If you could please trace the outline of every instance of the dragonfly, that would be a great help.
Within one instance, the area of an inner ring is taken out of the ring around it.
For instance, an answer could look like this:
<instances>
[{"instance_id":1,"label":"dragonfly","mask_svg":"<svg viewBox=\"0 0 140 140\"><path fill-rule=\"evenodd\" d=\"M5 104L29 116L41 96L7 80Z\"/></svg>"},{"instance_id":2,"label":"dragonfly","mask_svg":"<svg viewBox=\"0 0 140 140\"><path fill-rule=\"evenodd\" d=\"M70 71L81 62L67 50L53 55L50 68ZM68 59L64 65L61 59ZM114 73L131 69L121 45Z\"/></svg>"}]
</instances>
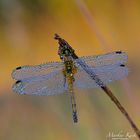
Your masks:
<instances>
[{"instance_id":1,"label":"dragonfly","mask_svg":"<svg viewBox=\"0 0 140 140\"><path fill-rule=\"evenodd\" d=\"M57 39L59 43L59 47L58 54L61 57L59 58L63 61L57 62L51 62L38 65L27 65L18 67L13 70L12 74L12 78L16 80L16 81L12 88L14 92L21 94L34 95L59 95L65 93L70 96L71 103L72 109L72 115L74 123L77 123L78 121L77 109L75 93L75 89L86 89L100 87L105 87L106 85L107 84L113 82L111 81L119 80L128 75L129 70L125 64L126 64L128 57L126 53L121 51L116 51L104 54L98 55L89 56L77 57L74 50L66 41L62 39L56 34L54 39Z\"/></svg>"}]
</instances>

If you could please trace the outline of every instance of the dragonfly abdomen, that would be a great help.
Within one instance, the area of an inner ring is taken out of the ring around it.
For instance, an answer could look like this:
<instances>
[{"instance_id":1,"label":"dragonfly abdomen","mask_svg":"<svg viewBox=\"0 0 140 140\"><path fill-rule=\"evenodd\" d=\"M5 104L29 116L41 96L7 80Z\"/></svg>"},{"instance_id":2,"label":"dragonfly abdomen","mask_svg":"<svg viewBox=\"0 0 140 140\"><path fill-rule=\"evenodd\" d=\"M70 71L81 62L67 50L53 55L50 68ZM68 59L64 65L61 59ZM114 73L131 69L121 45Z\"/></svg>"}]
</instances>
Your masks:
<instances>
[{"instance_id":1,"label":"dragonfly abdomen","mask_svg":"<svg viewBox=\"0 0 140 140\"><path fill-rule=\"evenodd\" d=\"M75 66L73 61L71 59L67 58L65 58L64 65L65 63L65 68L63 72L65 77L66 77L66 78L68 85L68 90L70 95L72 108L72 114L74 123L77 123L78 122L77 111L75 98L74 93L73 84L75 80L74 77L75 73L76 75L77 70Z\"/></svg>"}]
</instances>

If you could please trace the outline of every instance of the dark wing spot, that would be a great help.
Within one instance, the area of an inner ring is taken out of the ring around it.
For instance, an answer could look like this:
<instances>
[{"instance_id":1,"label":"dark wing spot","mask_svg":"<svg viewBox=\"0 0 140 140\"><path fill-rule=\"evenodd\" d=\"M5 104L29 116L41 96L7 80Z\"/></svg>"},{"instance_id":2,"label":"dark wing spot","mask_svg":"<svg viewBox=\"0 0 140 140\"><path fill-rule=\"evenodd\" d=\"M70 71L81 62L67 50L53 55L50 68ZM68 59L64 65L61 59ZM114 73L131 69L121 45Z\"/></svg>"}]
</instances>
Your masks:
<instances>
[{"instance_id":1,"label":"dark wing spot","mask_svg":"<svg viewBox=\"0 0 140 140\"><path fill-rule=\"evenodd\" d=\"M16 70L18 70L22 68L21 66L19 67L17 67Z\"/></svg>"},{"instance_id":2,"label":"dark wing spot","mask_svg":"<svg viewBox=\"0 0 140 140\"><path fill-rule=\"evenodd\" d=\"M121 54L123 52L121 51L116 51L116 54Z\"/></svg>"},{"instance_id":3,"label":"dark wing spot","mask_svg":"<svg viewBox=\"0 0 140 140\"><path fill-rule=\"evenodd\" d=\"M123 64L120 65L121 67L125 67L125 65Z\"/></svg>"},{"instance_id":4,"label":"dark wing spot","mask_svg":"<svg viewBox=\"0 0 140 140\"><path fill-rule=\"evenodd\" d=\"M21 80L17 80L19 81L16 81L16 85L17 84L21 83Z\"/></svg>"}]
</instances>

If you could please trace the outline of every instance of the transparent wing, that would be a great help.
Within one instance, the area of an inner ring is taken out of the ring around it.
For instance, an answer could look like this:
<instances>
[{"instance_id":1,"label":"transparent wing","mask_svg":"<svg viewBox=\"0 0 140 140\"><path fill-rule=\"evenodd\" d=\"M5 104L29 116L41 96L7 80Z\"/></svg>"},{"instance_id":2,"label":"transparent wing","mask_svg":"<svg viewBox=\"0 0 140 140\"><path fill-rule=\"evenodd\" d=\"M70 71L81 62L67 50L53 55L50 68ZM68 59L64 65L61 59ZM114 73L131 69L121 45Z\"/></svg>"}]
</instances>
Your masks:
<instances>
[{"instance_id":1,"label":"transparent wing","mask_svg":"<svg viewBox=\"0 0 140 140\"><path fill-rule=\"evenodd\" d=\"M56 72L52 72L51 74L39 77L33 78L24 79L23 81L21 80L17 81L13 86L13 91L18 93L20 94L24 94L41 95L55 95L63 93L65 93L67 89L67 86L65 82L64 76L62 72L63 71L54 71Z\"/></svg>"},{"instance_id":2,"label":"transparent wing","mask_svg":"<svg viewBox=\"0 0 140 140\"><path fill-rule=\"evenodd\" d=\"M119 80L128 75L128 68L124 65L118 63L118 64L111 65L101 66L94 68L88 68L87 66L87 70L91 72L89 73L96 74L96 78L97 77L105 84L109 83L116 80ZM89 74L86 73L83 69L79 67L78 69L79 69L77 73L75 75L75 86L78 88L90 88L99 87L99 85L91 78Z\"/></svg>"},{"instance_id":3,"label":"transparent wing","mask_svg":"<svg viewBox=\"0 0 140 140\"><path fill-rule=\"evenodd\" d=\"M26 78L36 77L49 74L50 73L54 71L61 70L63 69L63 62L52 62L48 63L39 65L29 66L28 65L26 66L17 67L17 68L13 70L12 75L13 79L19 80L28 79Z\"/></svg>"},{"instance_id":4,"label":"transparent wing","mask_svg":"<svg viewBox=\"0 0 140 140\"><path fill-rule=\"evenodd\" d=\"M114 64L119 63L123 64L126 63L127 59L128 58L126 53L125 52L117 51L115 52L113 52L101 55L92 56L80 57L79 59L83 61L90 67L96 67L106 65ZM79 60L74 60L77 61Z\"/></svg>"}]
</instances>

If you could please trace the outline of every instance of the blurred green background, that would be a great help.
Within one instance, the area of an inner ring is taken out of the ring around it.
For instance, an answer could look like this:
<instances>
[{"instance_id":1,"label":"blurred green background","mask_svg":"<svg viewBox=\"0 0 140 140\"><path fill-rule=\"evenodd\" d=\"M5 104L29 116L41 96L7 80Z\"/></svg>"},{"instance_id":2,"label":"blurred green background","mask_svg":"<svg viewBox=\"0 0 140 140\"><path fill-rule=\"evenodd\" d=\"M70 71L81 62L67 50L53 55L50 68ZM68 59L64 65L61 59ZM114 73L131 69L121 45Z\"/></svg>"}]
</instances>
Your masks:
<instances>
[{"instance_id":1,"label":"blurred green background","mask_svg":"<svg viewBox=\"0 0 140 140\"><path fill-rule=\"evenodd\" d=\"M131 116L139 127L140 129L140 85L140 30L140 0L87 0L83 1L79 0L73 0L69 1L65 0L0 0L0 82L0 140L32 140L30 139L38 140L61 140L65 139L70 140L105 140L109 132L119 133L120 131L133 133L133 131L125 118L101 89L97 89L80 91L76 91L76 95L79 119L78 125L72 122L70 99L66 95L42 97L32 96L24 96L13 93L11 88L13 83L15 82L11 77L11 73L14 68L18 66L38 64L51 61L58 61L59 57L57 54L58 48L58 44L53 38L55 33L59 34L71 44L79 56L88 55L95 55L117 50L122 50L127 52L129 57L128 65L131 71L128 77L121 81L115 82L109 85L110 88L121 102L126 108Z\"/></svg>"}]
</instances>

